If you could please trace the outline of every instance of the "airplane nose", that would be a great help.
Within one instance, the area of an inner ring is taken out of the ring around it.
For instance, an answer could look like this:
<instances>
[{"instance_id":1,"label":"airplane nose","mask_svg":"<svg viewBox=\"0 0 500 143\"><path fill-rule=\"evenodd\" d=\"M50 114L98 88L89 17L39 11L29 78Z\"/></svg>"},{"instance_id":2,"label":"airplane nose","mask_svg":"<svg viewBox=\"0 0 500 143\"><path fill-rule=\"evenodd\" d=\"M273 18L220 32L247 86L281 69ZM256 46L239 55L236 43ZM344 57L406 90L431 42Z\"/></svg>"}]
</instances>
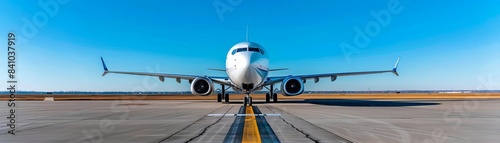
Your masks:
<instances>
[{"instance_id":1,"label":"airplane nose","mask_svg":"<svg viewBox=\"0 0 500 143\"><path fill-rule=\"evenodd\" d=\"M238 62L238 68L240 72L241 79L245 79L242 81L245 83L251 83L252 81L252 76L251 78L252 70L251 66L252 62L252 58L253 59L251 54L249 54L241 57Z\"/></svg>"},{"instance_id":2,"label":"airplane nose","mask_svg":"<svg viewBox=\"0 0 500 143\"><path fill-rule=\"evenodd\" d=\"M240 67L246 77L248 75L248 71L250 67L250 59L247 57L243 57L240 62Z\"/></svg>"}]
</instances>

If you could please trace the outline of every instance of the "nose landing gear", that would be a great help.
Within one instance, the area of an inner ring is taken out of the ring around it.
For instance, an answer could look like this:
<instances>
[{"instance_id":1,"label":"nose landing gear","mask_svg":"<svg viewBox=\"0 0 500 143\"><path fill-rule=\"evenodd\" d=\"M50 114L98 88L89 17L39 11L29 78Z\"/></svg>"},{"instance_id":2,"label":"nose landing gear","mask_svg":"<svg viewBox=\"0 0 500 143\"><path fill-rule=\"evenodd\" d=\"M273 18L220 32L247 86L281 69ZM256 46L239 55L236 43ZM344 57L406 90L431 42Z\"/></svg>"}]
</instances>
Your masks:
<instances>
[{"instance_id":1,"label":"nose landing gear","mask_svg":"<svg viewBox=\"0 0 500 143\"><path fill-rule=\"evenodd\" d=\"M244 96L244 106L247 106L248 103L248 106L252 106L252 98L249 94L246 94L245 98Z\"/></svg>"}]
</instances>

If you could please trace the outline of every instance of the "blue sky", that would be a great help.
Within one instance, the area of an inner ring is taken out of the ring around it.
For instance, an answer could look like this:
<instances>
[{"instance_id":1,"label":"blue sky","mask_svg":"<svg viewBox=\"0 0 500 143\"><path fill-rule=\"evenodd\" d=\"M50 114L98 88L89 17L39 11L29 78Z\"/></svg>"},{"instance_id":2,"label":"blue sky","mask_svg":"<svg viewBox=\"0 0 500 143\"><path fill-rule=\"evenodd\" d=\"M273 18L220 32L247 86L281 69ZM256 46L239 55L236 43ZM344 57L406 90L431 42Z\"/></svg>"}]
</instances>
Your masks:
<instances>
[{"instance_id":1,"label":"blue sky","mask_svg":"<svg viewBox=\"0 0 500 143\"><path fill-rule=\"evenodd\" d=\"M138 90L161 91L189 91L189 84L185 81L179 85L171 78L162 83L157 78L125 75L109 75L101 77L102 69L99 57L103 56L111 70L138 71L224 76L223 72L209 71L205 68L224 68L226 51L234 44L245 40L245 26L250 25L250 40L261 44L266 48L270 57L271 68L290 68L290 70L270 73L272 75L283 75L391 69L398 56L402 56L399 69L400 77L388 74L342 77L332 83L326 78L315 84L308 82L305 90L357 90L484 89L488 87L500 88L500 16L499 1L487 0L470 3L455 1L384 0L370 1L357 0L349 1L320 0L311 2L294 0L286 1L243 0L230 2L226 0L192 1L179 0L122 2L110 1L43 0L19 1L8 0L0 2L0 30L6 40L8 32L15 32L21 45L17 45L18 58L17 68L18 86L20 90L53 91L134 91ZM378 31L369 37L370 42L363 48L358 48L358 53L347 55L339 45L343 43L354 45L357 33L354 29L358 28L364 30L366 26L374 23L380 26ZM381 13L390 9L396 5L399 12L390 14L390 19L384 27L370 12ZM35 32L26 30L30 22L34 25ZM2 71L7 71L6 61L0 63ZM47 9L43 2L55 4ZM0 54L6 55L6 50L1 50ZM3 87L8 85L4 82L0 82ZM227 9L224 13L217 10ZM7 75L1 78L7 81Z\"/></svg>"}]
</instances>

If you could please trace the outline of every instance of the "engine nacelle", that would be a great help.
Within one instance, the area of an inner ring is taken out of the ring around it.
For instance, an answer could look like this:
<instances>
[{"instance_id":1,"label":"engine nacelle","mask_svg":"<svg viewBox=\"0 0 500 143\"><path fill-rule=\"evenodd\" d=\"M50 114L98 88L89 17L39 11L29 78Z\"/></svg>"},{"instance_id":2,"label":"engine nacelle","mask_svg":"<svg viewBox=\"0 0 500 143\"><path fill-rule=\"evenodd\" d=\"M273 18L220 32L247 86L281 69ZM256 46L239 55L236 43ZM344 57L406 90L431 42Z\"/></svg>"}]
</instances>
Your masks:
<instances>
[{"instance_id":1,"label":"engine nacelle","mask_svg":"<svg viewBox=\"0 0 500 143\"><path fill-rule=\"evenodd\" d=\"M294 96L302 94L304 91L304 86L302 78L296 77L291 76L284 79L281 84L281 94L285 96Z\"/></svg>"},{"instance_id":2,"label":"engine nacelle","mask_svg":"<svg viewBox=\"0 0 500 143\"><path fill-rule=\"evenodd\" d=\"M200 95L205 96L210 95L213 91L213 82L211 79L203 77L198 77L193 80L191 84L191 93L195 95Z\"/></svg>"}]
</instances>

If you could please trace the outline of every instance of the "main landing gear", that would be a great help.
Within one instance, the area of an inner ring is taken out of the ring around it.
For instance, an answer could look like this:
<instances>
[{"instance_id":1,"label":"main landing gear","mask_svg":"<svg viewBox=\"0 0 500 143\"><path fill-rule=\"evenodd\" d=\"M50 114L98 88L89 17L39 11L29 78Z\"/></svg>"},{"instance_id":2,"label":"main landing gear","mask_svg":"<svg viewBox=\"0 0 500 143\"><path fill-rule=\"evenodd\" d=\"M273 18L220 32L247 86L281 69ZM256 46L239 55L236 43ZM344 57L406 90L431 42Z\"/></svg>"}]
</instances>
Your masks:
<instances>
[{"instance_id":1,"label":"main landing gear","mask_svg":"<svg viewBox=\"0 0 500 143\"><path fill-rule=\"evenodd\" d=\"M275 88L273 86L275 85L270 85L269 92L270 93L266 93L266 103L270 103L272 101L270 101L272 98L273 102L277 102L278 98L277 100L277 93L274 93L273 89Z\"/></svg>"},{"instance_id":2,"label":"main landing gear","mask_svg":"<svg viewBox=\"0 0 500 143\"><path fill-rule=\"evenodd\" d=\"M221 93L218 94L217 98L217 102L222 102L222 99L224 99L224 102L229 102L229 94L225 92L226 90L225 85L221 85Z\"/></svg>"},{"instance_id":3,"label":"main landing gear","mask_svg":"<svg viewBox=\"0 0 500 143\"><path fill-rule=\"evenodd\" d=\"M226 91L225 85L221 85L221 94L220 92L217 96L217 102L222 102L223 98L224 100L224 102L228 103L229 101L229 95ZM270 85L269 92L270 93L266 93L266 103L270 103L272 98L272 102L277 102L278 100L277 93L274 93L273 88L274 90L274 85ZM253 102L252 98L249 93L247 93L244 98L244 105L247 106L252 106Z\"/></svg>"}]
</instances>

